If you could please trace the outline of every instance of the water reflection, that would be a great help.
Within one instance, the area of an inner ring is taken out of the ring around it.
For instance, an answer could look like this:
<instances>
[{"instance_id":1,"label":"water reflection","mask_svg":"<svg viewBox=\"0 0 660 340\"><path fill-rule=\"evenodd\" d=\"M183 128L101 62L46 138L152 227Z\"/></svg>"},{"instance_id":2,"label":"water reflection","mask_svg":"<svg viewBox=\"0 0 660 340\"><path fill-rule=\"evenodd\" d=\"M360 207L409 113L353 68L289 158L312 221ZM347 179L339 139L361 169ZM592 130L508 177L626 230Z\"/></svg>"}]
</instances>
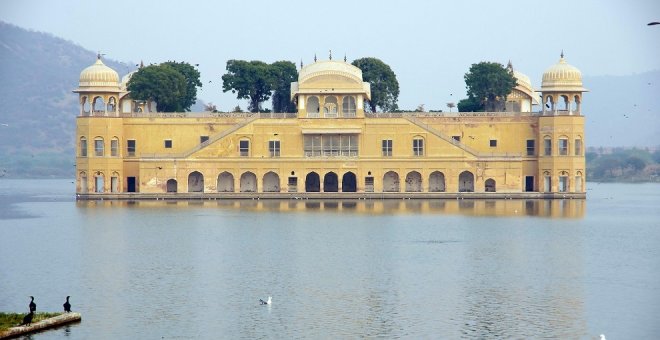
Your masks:
<instances>
[{"instance_id":1,"label":"water reflection","mask_svg":"<svg viewBox=\"0 0 660 340\"><path fill-rule=\"evenodd\" d=\"M418 200L322 200L306 199L304 200L200 200L178 201L174 200L144 201L78 201L77 206L86 208L124 206L128 207L153 208L159 208L163 207L174 208L198 207L248 210L257 212L262 211L294 212L315 211L340 212L349 212L359 214L455 214L471 216L495 216L502 217L531 216L557 218L583 218L586 210L586 201L581 199L543 200L509 200L505 199L491 200Z\"/></svg>"}]
</instances>

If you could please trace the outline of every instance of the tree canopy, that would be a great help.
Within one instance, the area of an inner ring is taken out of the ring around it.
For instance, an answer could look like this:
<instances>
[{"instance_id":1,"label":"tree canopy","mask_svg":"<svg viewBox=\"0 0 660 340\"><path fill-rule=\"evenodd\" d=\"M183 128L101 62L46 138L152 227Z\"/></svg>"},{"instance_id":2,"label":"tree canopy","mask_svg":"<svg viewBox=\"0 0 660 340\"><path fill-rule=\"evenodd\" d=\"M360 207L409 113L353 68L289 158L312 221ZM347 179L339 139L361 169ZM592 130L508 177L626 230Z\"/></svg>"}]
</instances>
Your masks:
<instances>
[{"instance_id":1,"label":"tree canopy","mask_svg":"<svg viewBox=\"0 0 660 340\"><path fill-rule=\"evenodd\" d=\"M261 61L228 60L226 68L227 73L222 76L223 84L223 92L229 92L236 93L238 99L249 99L248 110L252 112L259 112L261 108L261 102L268 100L271 95L271 89L272 79L269 65Z\"/></svg>"},{"instance_id":2,"label":"tree canopy","mask_svg":"<svg viewBox=\"0 0 660 340\"><path fill-rule=\"evenodd\" d=\"M479 101L484 107L485 111L504 111L506 99L516 85L516 80L511 70L505 68L502 64L493 62L481 62L476 64L472 64L469 70L464 76L468 98L472 101Z\"/></svg>"},{"instance_id":3,"label":"tree canopy","mask_svg":"<svg viewBox=\"0 0 660 340\"><path fill-rule=\"evenodd\" d=\"M190 107L196 102L196 87L202 85L199 79L199 72L190 65L184 62L179 63L173 62L169 62L161 64L143 67L133 74L127 84L127 90L131 92L131 98L138 100L156 101L157 105L157 111L162 112L174 112L189 111Z\"/></svg>"},{"instance_id":4,"label":"tree canopy","mask_svg":"<svg viewBox=\"0 0 660 340\"><path fill-rule=\"evenodd\" d=\"M363 77L363 81L371 83L371 100L367 101L368 107L372 112L376 112L378 107L385 112L392 112L398 109L397 103L399 92L399 85L395 74L389 66L377 58L368 57L354 60L352 64L362 70Z\"/></svg>"},{"instance_id":5,"label":"tree canopy","mask_svg":"<svg viewBox=\"0 0 660 340\"><path fill-rule=\"evenodd\" d=\"M295 64L289 61L278 61L270 64L271 74L271 87L273 91L272 100L272 104L273 112L290 112L288 113L296 112L296 106L291 100L290 93L291 83L297 81L298 76L298 72Z\"/></svg>"}]
</instances>

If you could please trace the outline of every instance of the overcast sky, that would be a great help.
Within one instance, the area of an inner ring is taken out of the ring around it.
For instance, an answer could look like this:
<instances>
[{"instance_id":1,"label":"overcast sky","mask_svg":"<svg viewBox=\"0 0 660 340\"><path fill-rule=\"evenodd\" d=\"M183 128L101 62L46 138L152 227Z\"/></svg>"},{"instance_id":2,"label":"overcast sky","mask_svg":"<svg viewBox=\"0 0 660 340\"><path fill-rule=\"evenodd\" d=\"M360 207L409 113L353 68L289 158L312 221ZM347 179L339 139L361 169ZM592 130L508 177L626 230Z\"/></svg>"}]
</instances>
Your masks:
<instances>
[{"instance_id":1,"label":"overcast sky","mask_svg":"<svg viewBox=\"0 0 660 340\"><path fill-rule=\"evenodd\" d=\"M512 62L516 69L528 75L536 88L540 87L541 74L557 61L562 49L568 62L577 67L587 76L631 74L660 69L660 26L646 26L650 21L660 21L660 0L594 1L557 0L553 1L429 1L417 0L395 1L358 0L304 1L243 0L235 1L145 1L127 0L105 1L0 0L0 19L24 28L48 32L94 51L99 50L116 61L155 63L170 60L198 63L204 85L197 97L215 103L219 109L228 110L239 104L245 109L245 102L236 100L232 93L222 94L221 78L228 59L261 60L267 62L283 60L312 63L315 52L320 60L327 59L331 49L334 59L376 57L389 64L397 75L401 88L399 107L410 110L423 103L427 109L446 109L446 102L455 102L466 96L463 76L471 64L482 61ZM116 70L122 75L127 70Z\"/></svg>"}]
</instances>

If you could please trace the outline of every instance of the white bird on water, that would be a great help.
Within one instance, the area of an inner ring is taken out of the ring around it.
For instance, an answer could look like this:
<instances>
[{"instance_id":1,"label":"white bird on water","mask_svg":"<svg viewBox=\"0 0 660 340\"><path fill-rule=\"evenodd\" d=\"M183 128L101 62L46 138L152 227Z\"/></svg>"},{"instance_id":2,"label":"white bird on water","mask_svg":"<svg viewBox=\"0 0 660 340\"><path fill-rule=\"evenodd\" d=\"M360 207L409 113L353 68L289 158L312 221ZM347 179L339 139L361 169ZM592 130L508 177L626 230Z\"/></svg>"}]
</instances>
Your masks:
<instances>
[{"instance_id":1,"label":"white bird on water","mask_svg":"<svg viewBox=\"0 0 660 340\"><path fill-rule=\"evenodd\" d=\"M600 334L600 340L606 340L606 339L604 334Z\"/></svg>"},{"instance_id":2,"label":"white bird on water","mask_svg":"<svg viewBox=\"0 0 660 340\"><path fill-rule=\"evenodd\" d=\"M270 305L272 302L272 300L271 296L268 296L267 302L262 299L259 300L261 305Z\"/></svg>"}]
</instances>

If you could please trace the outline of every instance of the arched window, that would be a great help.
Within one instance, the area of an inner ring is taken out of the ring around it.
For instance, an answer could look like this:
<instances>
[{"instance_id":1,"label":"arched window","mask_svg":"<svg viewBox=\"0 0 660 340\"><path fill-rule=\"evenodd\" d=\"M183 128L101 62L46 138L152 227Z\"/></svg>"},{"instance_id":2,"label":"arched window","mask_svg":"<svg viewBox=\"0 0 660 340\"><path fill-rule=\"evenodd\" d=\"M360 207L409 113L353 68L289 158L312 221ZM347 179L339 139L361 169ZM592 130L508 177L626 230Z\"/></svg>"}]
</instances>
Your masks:
<instances>
[{"instance_id":1,"label":"arched window","mask_svg":"<svg viewBox=\"0 0 660 340\"><path fill-rule=\"evenodd\" d=\"M569 147L568 144L568 137L564 136L560 136L558 140L558 154L561 156L567 156L568 154Z\"/></svg>"},{"instance_id":2,"label":"arched window","mask_svg":"<svg viewBox=\"0 0 660 340\"><path fill-rule=\"evenodd\" d=\"M95 157L103 157L104 155L104 141L102 137L96 137L94 140L94 153Z\"/></svg>"},{"instance_id":3,"label":"arched window","mask_svg":"<svg viewBox=\"0 0 660 340\"><path fill-rule=\"evenodd\" d=\"M393 171L388 171L383 177L383 192L399 192L400 190L399 177L398 173L397 173Z\"/></svg>"},{"instance_id":4,"label":"arched window","mask_svg":"<svg viewBox=\"0 0 660 340\"><path fill-rule=\"evenodd\" d=\"M582 156L582 141L580 137L577 137L574 141L574 155L577 156Z\"/></svg>"},{"instance_id":5,"label":"arched window","mask_svg":"<svg viewBox=\"0 0 660 340\"><path fill-rule=\"evenodd\" d=\"M573 99L572 106L572 112L575 113L579 114L580 110L580 97L577 95L575 95Z\"/></svg>"},{"instance_id":6,"label":"arched window","mask_svg":"<svg viewBox=\"0 0 660 340\"><path fill-rule=\"evenodd\" d=\"M119 179L120 177L118 172L113 172L111 176L110 191L113 193L118 193L119 191Z\"/></svg>"},{"instance_id":7,"label":"arched window","mask_svg":"<svg viewBox=\"0 0 660 340\"><path fill-rule=\"evenodd\" d=\"M560 101L561 105L559 109L561 111L568 111L568 110L570 106L569 99L567 95L561 95L560 97Z\"/></svg>"},{"instance_id":8,"label":"arched window","mask_svg":"<svg viewBox=\"0 0 660 340\"><path fill-rule=\"evenodd\" d=\"M415 171L410 171L406 176L405 182L406 184L405 191L408 192L421 192L422 190L422 180L421 175L419 172Z\"/></svg>"},{"instance_id":9,"label":"arched window","mask_svg":"<svg viewBox=\"0 0 660 340\"><path fill-rule=\"evenodd\" d=\"M543 141L544 143L544 156L551 156L552 154L552 140L550 136L545 136Z\"/></svg>"},{"instance_id":10,"label":"arched window","mask_svg":"<svg viewBox=\"0 0 660 340\"><path fill-rule=\"evenodd\" d=\"M268 171L263 177L263 191L266 192L280 192L280 180L279 175L271 171Z\"/></svg>"},{"instance_id":11,"label":"arched window","mask_svg":"<svg viewBox=\"0 0 660 340\"><path fill-rule=\"evenodd\" d=\"M569 183L568 172L564 171L561 171L559 175L559 182L558 191L561 192L567 192L569 188Z\"/></svg>"},{"instance_id":12,"label":"arched window","mask_svg":"<svg viewBox=\"0 0 660 340\"><path fill-rule=\"evenodd\" d=\"M177 186L177 181L174 179L168 179L166 183L166 189L168 193L176 193L178 189Z\"/></svg>"},{"instance_id":13,"label":"arched window","mask_svg":"<svg viewBox=\"0 0 660 340\"><path fill-rule=\"evenodd\" d=\"M474 192L474 176L471 172L467 171L463 171L459 176L459 192Z\"/></svg>"},{"instance_id":14,"label":"arched window","mask_svg":"<svg viewBox=\"0 0 660 340\"><path fill-rule=\"evenodd\" d=\"M580 193L578 192L583 192L583 176L581 171L577 171L575 177L575 190L573 191Z\"/></svg>"},{"instance_id":15,"label":"arched window","mask_svg":"<svg viewBox=\"0 0 660 340\"><path fill-rule=\"evenodd\" d=\"M82 115L84 116L88 116L90 112L90 107L91 107L89 99L87 96L83 96L82 98L81 96L81 105Z\"/></svg>"},{"instance_id":16,"label":"arched window","mask_svg":"<svg viewBox=\"0 0 660 340\"><path fill-rule=\"evenodd\" d=\"M232 174L226 171L221 173L218 177L217 182L217 188L218 192L234 192L234 178Z\"/></svg>"},{"instance_id":17,"label":"arched window","mask_svg":"<svg viewBox=\"0 0 660 340\"><path fill-rule=\"evenodd\" d=\"M306 109L307 113L307 117L312 118L317 118L319 117L320 109L319 98L315 96L311 96L307 98L307 104Z\"/></svg>"},{"instance_id":18,"label":"arched window","mask_svg":"<svg viewBox=\"0 0 660 340\"><path fill-rule=\"evenodd\" d=\"M117 137L113 137L111 140L111 156L114 157L118 157L119 155L119 140Z\"/></svg>"},{"instance_id":19,"label":"arched window","mask_svg":"<svg viewBox=\"0 0 660 340\"><path fill-rule=\"evenodd\" d=\"M338 176L337 174L333 172L328 172L324 177L324 182L323 191L326 192L338 192Z\"/></svg>"},{"instance_id":20,"label":"arched window","mask_svg":"<svg viewBox=\"0 0 660 340\"><path fill-rule=\"evenodd\" d=\"M423 156L424 154L424 141L423 137L419 136L415 137L414 136L412 148L414 157L415 156Z\"/></svg>"},{"instance_id":21,"label":"arched window","mask_svg":"<svg viewBox=\"0 0 660 340\"><path fill-rule=\"evenodd\" d=\"M356 176L353 172L348 172L343 175L342 180L342 192L356 192L357 187L356 180Z\"/></svg>"},{"instance_id":22,"label":"arched window","mask_svg":"<svg viewBox=\"0 0 660 340\"><path fill-rule=\"evenodd\" d=\"M81 172L79 176L79 182L80 192L83 193L87 193L88 191L88 184L87 179L88 181L87 175L85 172Z\"/></svg>"},{"instance_id":23,"label":"arched window","mask_svg":"<svg viewBox=\"0 0 660 340\"><path fill-rule=\"evenodd\" d=\"M115 97L110 97L109 101L108 102L108 107L107 111L109 112L113 112L113 114L116 110L116 101Z\"/></svg>"},{"instance_id":24,"label":"arched window","mask_svg":"<svg viewBox=\"0 0 660 340\"><path fill-rule=\"evenodd\" d=\"M356 103L355 96L344 96L342 102L342 113L343 117L355 117L356 115Z\"/></svg>"},{"instance_id":25,"label":"arched window","mask_svg":"<svg viewBox=\"0 0 660 340\"><path fill-rule=\"evenodd\" d=\"M94 97L92 105L93 107L93 111L96 112L105 112L106 109L104 101L102 97L98 96L96 97Z\"/></svg>"},{"instance_id":26,"label":"arched window","mask_svg":"<svg viewBox=\"0 0 660 340\"><path fill-rule=\"evenodd\" d=\"M305 191L308 192L320 192L320 176L315 172L311 172L306 175L305 182Z\"/></svg>"},{"instance_id":27,"label":"arched window","mask_svg":"<svg viewBox=\"0 0 660 340\"><path fill-rule=\"evenodd\" d=\"M552 178L550 172L546 171L545 171L543 175L544 185L544 192L551 192L552 190Z\"/></svg>"},{"instance_id":28,"label":"arched window","mask_svg":"<svg viewBox=\"0 0 660 340\"><path fill-rule=\"evenodd\" d=\"M324 112L324 117L329 118L334 118L338 116L338 108L337 97L333 96L327 96L326 98L325 96L324 108L323 106Z\"/></svg>"},{"instance_id":29,"label":"arched window","mask_svg":"<svg viewBox=\"0 0 660 340\"><path fill-rule=\"evenodd\" d=\"M96 172L94 177L95 179L95 186L94 191L97 193L103 193L104 191L104 174L101 172Z\"/></svg>"},{"instance_id":30,"label":"arched window","mask_svg":"<svg viewBox=\"0 0 660 340\"><path fill-rule=\"evenodd\" d=\"M250 172L246 172L241 175L240 180L240 192L257 192L257 183L256 176L254 173Z\"/></svg>"},{"instance_id":31,"label":"arched window","mask_svg":"<svg viewBox=\"0 0 660 340\"><path fill-rule=\"evenodd\" d=\"M545 97L547 98L546 99L544 105L544 112L553 111L555 110L553 97L549 95Z\"/></svg>"},{"instance_id":32,"label":"arched window","mask_svg":"<svg viewBox=\"0 0 660 340\"><path fill-rule=\"evenodd\" d=\"M443 192L446 190L445 187L445 177L443 173L438 171L435 171L430 174L429 181L429 191L432 192Z\"/></svg>"},{"instance_id":33,"label":"arched window","mask_svg":"<svg viewBox=\"0 0 660 340\"><path fill-rule=\"evenodd\" d=\"M87 151L88 147L87 144L87 140L85 137L81 137L80 140L80 157L87 157Z\"/></svg>"}]
</instances>

